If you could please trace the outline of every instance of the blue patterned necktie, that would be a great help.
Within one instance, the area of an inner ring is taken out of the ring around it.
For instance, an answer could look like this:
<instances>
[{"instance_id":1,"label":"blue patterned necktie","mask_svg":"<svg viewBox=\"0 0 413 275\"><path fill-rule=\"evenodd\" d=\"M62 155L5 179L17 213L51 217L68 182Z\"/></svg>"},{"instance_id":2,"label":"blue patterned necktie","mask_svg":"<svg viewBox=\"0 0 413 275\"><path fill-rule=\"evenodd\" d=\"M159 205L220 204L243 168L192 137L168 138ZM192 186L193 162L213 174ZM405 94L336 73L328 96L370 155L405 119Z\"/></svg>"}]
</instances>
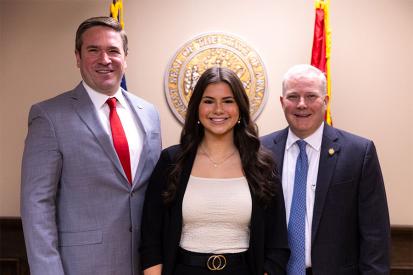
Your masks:
<instances>
[{"instance_id":1,"label":"blue patterned necktie","mask_svg":"<svg viewBox=\"0 0 413 275\"><path fill-rule=\"evenodd\" d=\"M308 160L306 152L306 142L302 140L299 140L295 143L299 146L300 152L297 158L295 172L293 195L288 226L288 238L291 251L291 255L287 267L287 274L292 275L305 275L305 226L306 204L306 189L308 166Z\"/></svg>"}]
</instances>

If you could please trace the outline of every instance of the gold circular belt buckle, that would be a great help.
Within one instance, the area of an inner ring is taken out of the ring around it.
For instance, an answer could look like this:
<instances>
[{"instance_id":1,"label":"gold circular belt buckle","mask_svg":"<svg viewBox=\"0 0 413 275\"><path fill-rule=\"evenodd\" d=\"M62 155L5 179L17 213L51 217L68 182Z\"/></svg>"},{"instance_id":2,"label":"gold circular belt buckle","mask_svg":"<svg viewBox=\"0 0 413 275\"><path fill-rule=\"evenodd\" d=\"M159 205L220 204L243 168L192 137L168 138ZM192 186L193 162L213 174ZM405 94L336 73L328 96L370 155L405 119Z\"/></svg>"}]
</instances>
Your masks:
<instances>
[{"instance_id":1,"label":"gold circular belt buckle","mask_svg":"<svg viewBox=\"0 0 413 275\"><path fill-rule=\"evenodd\" d=\"M227 261L224 255L212 255L208 258L207 263L207 268L212 271L217 271L222 270L226 267L227 263Z\"/></svg>"}]
</instances>

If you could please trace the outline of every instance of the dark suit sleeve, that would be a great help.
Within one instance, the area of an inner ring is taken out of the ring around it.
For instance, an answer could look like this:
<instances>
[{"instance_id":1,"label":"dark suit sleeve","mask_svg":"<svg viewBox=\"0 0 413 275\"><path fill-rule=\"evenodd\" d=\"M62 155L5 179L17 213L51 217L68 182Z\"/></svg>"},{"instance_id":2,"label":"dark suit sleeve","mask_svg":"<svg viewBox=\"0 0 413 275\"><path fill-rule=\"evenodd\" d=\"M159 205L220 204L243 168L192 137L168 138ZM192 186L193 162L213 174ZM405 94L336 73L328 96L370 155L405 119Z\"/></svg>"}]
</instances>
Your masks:
<instances>
[{"instance_id":1,"label":"dark suit sleeve","mask_svg":"<svg viewBox=\"0 0 413 275\"><path fill-rule=\"evenodd\" d=\"M264 271L271 275L286 274L286 266L288 262L290 254L288 243L288 238L286 222L285 206L281 184L277 184L276 195L271 205L266 209L265 218L266 227L265 230L265 242L264 246L265 248Z\"/></svg>"},{"instance_id":2,"label":"dark suit sleeve","mask_svg":"<svg viewBox=\"0 0 413 275\"><path fill-rule=\"evenodd\" d=\"M162 263L162 250L163 246L162 241L163 223L165 212L165 206L161 195L164 189L168 175L167 174L168 167L170 163L170 159L166 151L163 151L152 174L147 188L143 210L141 230L142 230L142 236L140 250L142 269L143 270L155 265Z\"/></svg>"},{"instance_id":3,"label":"dark suit sleeve","mask_svg":"<svg viewBox=\"0 0 413 275\"><path fill-rule=\"evenodd\" d=\"M360 241L360 267L361 274L390 274L389 265L390 229L388 209L383 179L378 158L374 144L370 141L367 145L362 170L361 178L359 186L359 219Z\"/></svg>"}]
</instances>

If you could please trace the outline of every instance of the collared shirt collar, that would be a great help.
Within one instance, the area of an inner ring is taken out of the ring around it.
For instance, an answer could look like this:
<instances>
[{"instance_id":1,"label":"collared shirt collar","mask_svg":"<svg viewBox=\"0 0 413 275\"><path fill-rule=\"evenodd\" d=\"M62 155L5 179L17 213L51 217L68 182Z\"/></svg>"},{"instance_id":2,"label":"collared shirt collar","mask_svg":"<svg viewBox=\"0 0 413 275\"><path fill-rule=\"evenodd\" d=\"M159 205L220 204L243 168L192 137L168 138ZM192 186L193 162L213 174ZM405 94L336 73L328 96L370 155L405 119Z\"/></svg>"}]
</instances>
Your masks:
<instances>
[{"instance_id":1,"label":"collared shirt collar","mask_svg":"<svg viewBox=\"0 0 413 275\"><path fill-rule=\"evenodd\" d=\"M308 144L315 150L320 151L324 126L324 122L322 122L322 123L316 131L312 134L303 140ZM298 140L301 139L295 135L291 130L291 128L289 128L288 133L288 135L286 143L286 150L289 150L292 145Z\"/></svg>"},{"instance_id":2,"label":"collared shirt collar","mask_svg":"<svg viewBox=\"0 0 413 275\"><path fill-rule=\"evenodd\" d=\"M107 99L112 97L116 97L118 101L118 105L119 105L124 108L126 108L127 104L126 100L122 92L120 86L114 95L113 96L109 96L102 93L98 92L85 83L85 81L81 81L84 87L91 99L96 109L98 110L105 106Z\"/></svg>"}]
</instances>

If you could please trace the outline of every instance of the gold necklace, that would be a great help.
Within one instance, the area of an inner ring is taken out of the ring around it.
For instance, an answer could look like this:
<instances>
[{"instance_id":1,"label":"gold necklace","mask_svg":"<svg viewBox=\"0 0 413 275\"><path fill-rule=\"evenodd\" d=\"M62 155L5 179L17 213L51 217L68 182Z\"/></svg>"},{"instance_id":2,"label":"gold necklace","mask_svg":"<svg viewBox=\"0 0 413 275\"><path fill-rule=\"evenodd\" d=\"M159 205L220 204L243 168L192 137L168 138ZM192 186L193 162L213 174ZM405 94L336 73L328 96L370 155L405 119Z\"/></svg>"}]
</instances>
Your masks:
<instances>
[{"instance_id":1,"label":"gold necklace","mask_svg":"<svg viewBox=\"0 0 413 275\"><path fill-rule=\"evenodd\" d=\"M222 164L232 156L234 155L237 150L238 149L234 149L234 151L229 154L230 155L224 157L221 161L217 161L213 160L207 152L203 147L204 146L200 146L201 151L205 154L208 159L213 165L216 168L220 165Z\"/></svg>"}]
</instances>

